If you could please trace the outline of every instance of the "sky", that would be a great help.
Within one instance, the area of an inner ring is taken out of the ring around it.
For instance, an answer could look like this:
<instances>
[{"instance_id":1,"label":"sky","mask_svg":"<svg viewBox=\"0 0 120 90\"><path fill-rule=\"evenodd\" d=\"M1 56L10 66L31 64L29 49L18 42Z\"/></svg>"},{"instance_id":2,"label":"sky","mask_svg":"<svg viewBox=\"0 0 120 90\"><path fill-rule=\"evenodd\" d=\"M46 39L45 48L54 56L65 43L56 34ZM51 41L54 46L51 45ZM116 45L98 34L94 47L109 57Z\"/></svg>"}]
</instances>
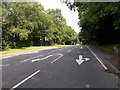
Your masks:
<instances>
[{"instance_id":1,"label":"sky","mask_svg":"<svg viewBox=\"0 0 120 90\"><path fill-rule=\"evenodd\" d=\"M61 9L62 16L66 19L67 25L71 26L77 33L79 33L81 28L78 26L78 20L79 22L78 16L78 12L76 11L71 10L73 11L71 11L67 6L65 3L61 3L61 1L59 0L34 0L40 3L44 6L45 10L50 9L57 9L55 8Z\"/></svg>"}]
</instances>

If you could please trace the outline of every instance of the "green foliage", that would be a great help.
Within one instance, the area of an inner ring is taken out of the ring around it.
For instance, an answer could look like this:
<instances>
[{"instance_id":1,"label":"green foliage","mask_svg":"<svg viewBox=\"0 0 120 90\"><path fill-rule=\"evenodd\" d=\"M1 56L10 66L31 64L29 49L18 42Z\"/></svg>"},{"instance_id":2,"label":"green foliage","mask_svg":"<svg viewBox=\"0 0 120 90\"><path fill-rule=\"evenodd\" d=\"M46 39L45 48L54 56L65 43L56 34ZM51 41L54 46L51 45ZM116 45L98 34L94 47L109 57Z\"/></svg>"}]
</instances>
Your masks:
<instances>
[{"instance_id":1,"label":"green foliage","mask_svg":"<svg viewBox=\"0 0 120 90\"><path fill-rule=\"evenodd\" d=\"M99 44L97 45L109 44L120 43L119 35L120 33L120 3L112 2L106 2L108 3L102 2L74 2L73 4L66 2L69 8L71 9L75 9L77 7L78 12L80 21L79 24L80 27L82 27L82 29L80 33L79 34L79 38L85 42L89 44Z\"/></svg>"},{"instance_id":2,"label":"green foliage","mask_svg":"<svg viewBox=\"0 0 120 90\"><path fill-rule=\"evenodd\" d=\"M14 48L21 47L34 46L38 46L58 44L68 44L67 42L69 41L69 44L74 44L76 43L77 34L75 32L71 27L66 25L66 21L63 17L60 9L55 9L44 10L44 7L40 4L36 2L3 2L2 5L2 43L2 49Z\"/></svg>"}]
</instances>

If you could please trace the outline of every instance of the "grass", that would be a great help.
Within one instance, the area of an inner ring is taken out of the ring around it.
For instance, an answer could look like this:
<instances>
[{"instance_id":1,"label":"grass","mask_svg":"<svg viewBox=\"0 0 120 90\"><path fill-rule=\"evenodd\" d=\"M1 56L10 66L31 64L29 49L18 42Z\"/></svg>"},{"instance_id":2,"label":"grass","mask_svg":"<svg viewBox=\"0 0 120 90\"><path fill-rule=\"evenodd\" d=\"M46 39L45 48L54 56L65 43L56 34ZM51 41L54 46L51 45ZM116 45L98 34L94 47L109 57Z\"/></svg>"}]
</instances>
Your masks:
<instances>
[{"instance_id":1,"label":"grass","mask_svg":"<svg viewBox=\"0 0 120 90\"><path fill-rule=\"evenodd\" d=\"M108 45L96 46L98 48L111 54L116 55L120 55L120 52L115 52L114 47L116 47L120 49L120 44L111 44L113 45Z\"/></svg>"},{"instance_id":2,"label":"grass","mask_svg":"<svg viewBox=\"0 0 120 90\"><path fill-rule=\"evenodd\" d=\"M63 46L68 46L66 45L55 45L51 46L37 46L25 47L13 49L10 49L3 51L0 52L0 55L12 53L24 51L30 50L41 49L52 47Z\"/></svg>"}]
</instances>

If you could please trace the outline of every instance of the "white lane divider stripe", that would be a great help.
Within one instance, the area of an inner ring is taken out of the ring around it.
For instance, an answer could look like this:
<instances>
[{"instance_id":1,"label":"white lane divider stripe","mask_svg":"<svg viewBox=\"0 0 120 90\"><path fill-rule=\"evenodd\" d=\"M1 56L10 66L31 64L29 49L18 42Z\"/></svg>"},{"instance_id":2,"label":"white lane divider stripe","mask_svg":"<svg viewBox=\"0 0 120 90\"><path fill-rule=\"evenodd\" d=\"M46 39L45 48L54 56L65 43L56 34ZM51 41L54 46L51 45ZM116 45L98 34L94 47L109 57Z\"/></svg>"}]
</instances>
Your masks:
<instances>
[{"instance_id":1,"label":"white lane divider stripe","mask_svg":"<svg viewBox=\"0 0 120 90\"><path fill-rule=\"evenodd\" d=\"M67 53L68 53L72 50L68 50Z\"/></svg>"},{"instance_id":2,"label":"white lane divider stripe","mask_svg":"<svg viewBox=\"0 0 120 90\"><path fill-rule=\"evenodd\" d=\"M18 87L25 82L31 78L35 75L41 71L39 70L36 71L36 72L32 74L28 77L23 80L11 88L10 90L12 90Z\"/></svg>"},{"instance_id":3,"label":"white lane divider stripe","mask_svg":"<svg viewBox=\"0 0 120 90\"><path fill-rule=\"evenodd\" d=\"M39 55L35 57L34 57L21 61L19 62L25 62L38 57L45 56L43 55Z\"/></svg>"},{"instance_id":4,"label":"white lane divider stripe","mask_svg":"<svg viewBox=\"0 0 120 90\"><path fill-rule=\"evenodd\" d=\"M58 49L61 50L63 49Z\"/></svg>"},{"instance_id":5,"label":"white lane divider stripe","mask_svg":"<svg viewBox=\"0 0 120 90\"><path fill-rule=\"evenodd\" d=\"M51 62L52 63L53 63L62 57L64 55L60 55L60 56Z\"/></svg>"},{"instance_id":6,"label":"white lane divider stripe","mask_svg":"<svg viewBox=\"0 0 120 90\"><path fill-rule=\"evenodd\" d=\"M0 65L1 69L2 67L6 67L10 65L11 64L7 64L3 65L4 64Z\"/></svg>"},{"instance_id":7,"label":"white lane divider stripe","mask_svg":"<svg viewBox=\"0 0 120 90\"><path fill-rule=\"evenodd\" d=\"M101 61L93 51L87 46L86 46L96 58L99 62L104 68L104 69L108 69L107 68Z\"/></svg>"},{"instance_id":8,"label":"white lane divider stripe","mask_svg":"<svg viewBox=\"0 0 120 90\"><path fill-rule=\"evenodd\" d=\"M40 60L44 60L54 55L50 55L45 57L44 58L31 60L31 62L40 61Z\"/></svg>"},{"instance_id":9,"label":"white lane divider stripe","mask_svg":"<svg viewBox=\"0 0 120 90\"><path fill-rule=\"evenodd\" d=\"M47 53L49 54L53 53L59 50L58 48L57 50L55 50L51 52Z\"/></svg>"},{"instance_id":10,"label":"white lane divider stripe","mask_svg":"<svg viewBox=\"0 0 120 90\"><path fill-rule=\"evenodd\" d=\"M30 61L32 59L43 56L45 55L39 55L35 57L33 57L19 62L23 62ZM50 54L55 52L59 49L55 50L51 52L50 52L46 54Z\"/></svg>"}]
</instances>

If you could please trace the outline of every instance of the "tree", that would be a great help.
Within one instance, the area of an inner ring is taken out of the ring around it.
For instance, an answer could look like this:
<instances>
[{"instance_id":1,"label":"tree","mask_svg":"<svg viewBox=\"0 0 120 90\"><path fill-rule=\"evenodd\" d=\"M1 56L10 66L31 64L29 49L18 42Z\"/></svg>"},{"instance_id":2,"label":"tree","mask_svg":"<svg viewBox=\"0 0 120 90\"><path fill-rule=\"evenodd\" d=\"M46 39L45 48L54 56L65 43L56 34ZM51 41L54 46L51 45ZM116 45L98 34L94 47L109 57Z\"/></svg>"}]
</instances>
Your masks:
<instances>
[{"instance_id":1,"label":"tree","mask_svg":"<svg viewBox=\"0 0 120 90\"><path fill-rule=\"evenodd\" d=\"M69 40L71 40L70 44L74 44L74 39L76 35L74 31L71 27L67 28L64 27L69 27L66 25L66 21L63 17L60 9L55 9L44 10L44 7L40 4L36 2L3 2L2 5L2 15L3 19L2 24L2 30L3 35L2 40L2 45L3 49L9 48L13 48L29 46L40 46L44 45L61 44L65 44L66 42L66 40L64 40L65 35L67 35L69 36ZM68 30L72 31L71 32L71 34L70 33ZM73 36L71 36L72 33Z\"/></svg>"},{"instance_id":2,"label":"tree","mask_svg":"<svg viewBox=\"0 0 120 90\"><path fill-rule=\"evenodd\" d=\"M73 4L66 2L69 8L72 9L76 8L76 6L79 14L80 24L80 25L82 28L81 33L80 31L80 35L81 37L79 38L83 38L86 42L87 43L92 43L101 45L106 44L108 44L119 43L120 41L118 38L118 34L120 34L120 29L118 25L119 23L120 25L120 15L119 17L120 13L120 5L119 5L120 3L113 3L115 2L108 3L100 2L102 3L96 2L91 2L87 3L83 2L74 2Z\"/></svg>"}]
</instances>

